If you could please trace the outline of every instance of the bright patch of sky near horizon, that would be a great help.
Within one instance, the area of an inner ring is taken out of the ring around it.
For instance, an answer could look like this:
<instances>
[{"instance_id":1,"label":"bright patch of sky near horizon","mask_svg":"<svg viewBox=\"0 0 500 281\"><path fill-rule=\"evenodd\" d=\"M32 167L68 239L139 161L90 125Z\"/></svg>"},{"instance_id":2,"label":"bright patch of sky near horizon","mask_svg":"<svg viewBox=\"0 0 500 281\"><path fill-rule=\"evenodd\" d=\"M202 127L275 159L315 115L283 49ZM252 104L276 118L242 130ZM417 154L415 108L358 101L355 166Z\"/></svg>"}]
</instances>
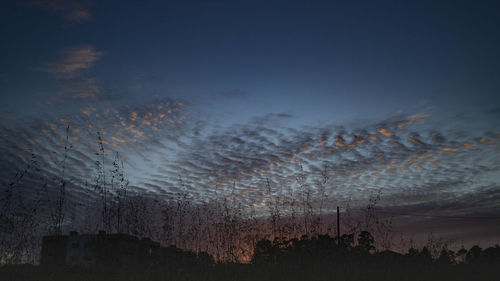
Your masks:
<instances>
[{"instance_id":1,"label":"bright patch of sky near horizon","mask_svg":"<svg viewBox=\"0 0 500 281\"><path fill-rule=\"evenodd\" d=\"M364 200L373 190L384 189L387 200L396 205L443 205L444 212L456 204L467 213L471 207L462 201L468 196L477 195L479 209L499 209L500 97L500 66L499 7L497 2L466 3L417 1L413 3L358 1L343 3L284 1L191 1L187 3L112 1L106 2L44 0L40 1L10 1L0 4L0 31L3 38L0 55L0 111L2 118L2 178L7 178L30 159L20 151L31 149L38 154L47 178L58 174L66 122L70 121L70 176L76 186L82 186L94 173L97 131L103 133L110 163L113 151L118 151L126 164L126 171L135 189L161 195L178 193L180 177L192 196L199 201L212 195L215 182L229 189L236 181L240 201L257 206L265 202L265 179L269 177L274 187L281 186L288 197L297 195L296 175L303 170L310 175L311 185L317 193L316 177L327 166L330 180L328 190L331 200Z\"/></svg>"}]
</instances>

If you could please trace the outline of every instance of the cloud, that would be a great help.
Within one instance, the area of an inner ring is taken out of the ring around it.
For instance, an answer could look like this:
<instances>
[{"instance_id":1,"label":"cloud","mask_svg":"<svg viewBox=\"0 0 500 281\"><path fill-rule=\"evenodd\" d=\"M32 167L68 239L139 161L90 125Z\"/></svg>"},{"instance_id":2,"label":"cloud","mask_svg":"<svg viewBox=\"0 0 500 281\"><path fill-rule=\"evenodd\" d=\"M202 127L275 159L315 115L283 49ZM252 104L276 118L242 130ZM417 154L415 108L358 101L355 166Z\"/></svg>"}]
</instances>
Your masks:
<instances>
[{"instance_id":1,"label":"cloud","mask_svg":"<svg viewBox=\"0 0 500 281\"><path fill-rule=\"evenodd\" d=\"M265 198L263 183L268 179L273 186L280 186L286 191L284 196L291 198L300 196L300 188L297 184L297 175L305 174L313 198L317 198L315 186L326 167L330 181L326 190L331 201L342 202L353 196L361 203L373 190L383 189L388 198L399 196L406 199L393 202L396 206L400 204L424 202L431 202L452 194L463 196L474 194L475 190L487 183L485 174L490 173L486 167L498 170L500 164L495 157L495 148L485 142L473 149L449 150L459 145L465 147L464 144L475 143L474 136L463 135L458 139L456 133L448 128L430 129L428 122L422 122L430 116L415 116L399 117L397 122L381 122L352 128L333 126L300 129L275 126L271 121L278 117L272 114L252 119L250 123L237 125L205 137L193 136L193 140L179 152L176 166L183 174L190 175L186 180L186 184L194 186L202 193L209 197L214 185L230 187L234 182L245 192L240 194L244 201L252 204Z\"/></svg>"},{"instance_id":2,"label":"cloud","mask_svg":"<svg viewBox=\"0 0 500 281\"><path fill-rule=\"evenodd\" d=\"M260 126L262 130L270 130L272 124L279 124L280 121L283 121L288 120L294 117L294 116L288 113L283 112L281 113L271 113L261 116L253 117L251 121L253 123Z\"/></svg>"},{"instance_id":3,"label":"cloud","mask_svg":"<svg viewBox=\"0 0 500 281\"><path fill-rule=\"evenodd\" d=\"M86 0L39 0L31 2L36 6L49 10L62 18L66 21L72 23L82 23L92 20L92 15L90 9L90 2Z\"/></svg>"},{"instance_id":4,"label":"cloud","mask_svg":"<svg viewBox=\"0 0 500 281\"><path fill-rule=\"evenodd\" d=\"M103 52L96 50L92 45L83 45L61 49L59 59L52 62L47 63L37 68L40 71L50 73L59 79L57 95L51 98L47 103L59 103L65 101L67 97L79 99L86 98L94 98L98 96L102 93L102 88L98 80L94 77L87 76L86 72L91 69L94 65L102 56Z\"/></svg>"},{"instance_id":5,"label":"cloud","mask_svg":"<svg viewBox=\"0 0 500 281\"><path fill-rule=\"evenodd\" d=\"M165 153L162 142L175 142L177 137L182 135L182 121L186 114L180 102L168 99L154 101L148 104L129 106L118 108L103 102L82 108L81 113L74 113L60 116L60 111L54 109L59 105L51 105L51 110L38 118L29 122L2 119L0 123L0 132L2 137L0 141L0 182L2 186L18 172L23 170L29 165L39 170L26 177L23 186L32 191L26 191L25 197L36 196L44 182L50 194L58 184L58 179L61 174L62 161L66 157L66 178L71 195L76 203L85 200L85 192L92 184L96 175L96 161L104 160L109 169L117 151L127 167L138 171L133 177L135 181L140 181L143 172L147 175L149 167L144 163L153 163L150 155ZM98 133L101 133L105 156L95 154L101 153L98 142ZM147 189L151 185L139 185L140 189ZM135 117L133 120L129 118L133 112ZM70 147L66 154L64 147ZM157 189L148 192L162 192Z\"/></svg>"},{"instance_id":6,"label":"cloud","mask_svg":"<svg viewBox=\"0 0 500 281\"><path fill-rule=\"evenodd\" d=\"M48 63L38 68L40 70L46 72L51 73L57 76L65 79L69 79L74 77L78 74L85 70L90 69L94 64L103 54L103 52L95 50L94 46L88 45L81 46L73 47L62 49L60 57L57 61Z\"/></svg>"},{"instance_id":7,"label":"cloud","mask_svg":"<svg viewBox=\"0 0 500 281\"><path fill-rule=\"evenodd\" d=\"M199 122L190 115L188 107L179 101L164 99L148 103L117 107L104 104L89 104L80 109L80 113L65 117L47 116L31 124L6 126L2 128L0 172L3 179L11 178L14 171L30 161L29 148L36 153L45 178L57 178L63 154L66 124L70 120L69 140L72 146L67 159L67 174L79 191L85 189L85 181L92 181L95 174L95 161L101 159L97 142L97 131L102 135L107 164L111 163L116 151L125 164L125 171L136 191L155 195L160 200L186 191L194 201L207 201L215 196L215 187L221 195L231 192L243 208L254 206L264 213L266 209L262 203L270 198L266 188L266 180L288 201L299 200L306 190L315 205L322 196L319 188L324 170L329 180L323 185L326 196L324 206L341 206L351 198L352 208L362 208L370 194L382 188L385 208L410 208L422 205L436 205L443 201L442 207L431 210L428 214L453 212L445 205L457 198L477 197L485 208L498 207L497 195L492 188L483 193L484 188L495 184L495 175L500 169L498 154L500 139L484 131L479 135L456 134L455 130L440 126L434 127L428 122L420 123L410 116L398 116L397 122L379 121L365 124L295 128L279 124L279 120L288 121L292 116L285 114L270 114L255 118L249 122L198 134ZM469 210L465 205L462 212L466 215ZM304 185L297 181L304 177ZM449 148L460 149L454 153ZM401 122L410 125L400 127Z\"/></svg>"}]
</instances>

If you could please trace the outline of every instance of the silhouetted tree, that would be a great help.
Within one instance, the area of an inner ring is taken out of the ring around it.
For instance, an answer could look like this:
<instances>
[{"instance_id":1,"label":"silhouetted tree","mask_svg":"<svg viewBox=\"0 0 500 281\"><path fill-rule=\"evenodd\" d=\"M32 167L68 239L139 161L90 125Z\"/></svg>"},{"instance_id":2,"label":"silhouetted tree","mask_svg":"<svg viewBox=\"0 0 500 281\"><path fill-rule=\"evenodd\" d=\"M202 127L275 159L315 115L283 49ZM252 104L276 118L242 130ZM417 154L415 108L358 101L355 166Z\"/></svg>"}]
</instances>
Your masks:
<instances>
[{"instance_id":1,"label":"silhouetted tree","mask_svg":"<svg viewBox=\"0 0 500 281\"><path fill-rule=\"evenodd\" d=\"M354 234L343 234L340 238L340 245L338 245L342 248L349 249L353 247L354 241Z\"/></svg>"},{"instance_id":2,"label":"silhouetted tree","mask_svg":"<svg viewBox=\"0 0 500 281\"><path fill-rule=\"evenodd\" d=\"M487 262L500 262L500 247L497 243L494 247L490 247L484 250L483 253L483 257L486 263Z\"/></svg>"},{"instance_id":3,"label":"silhouetted tree","mask_svg":"<svg viewBox=\"0 0 500 281\"><path fill-rule=\"evenodd\" d=\"M467 252L466 257L467 264L468 263L477 263L481 262L482 256L483 253L482 248L477 245L475 245Z\"/></svg>"},{"instance_id":4,"label":"silhouetted tree","mask_svg":"<svg viewBox=\"0 0 500 281\"><path fill-rule=\"evenodd\" d=\"M438 263L442 265L448 265L453 263L454 257L454 252L449 250L445 247L443 247L437 260Z\"/></svg>"},{"instance_id":5,"label":"silhouetted tree","mask_svg":"<svg viewBox=\"0 0 500 281\"><path fill-rule=\"evenodd\" d=\"M253 256L252 261L252 263L257 264L272 264L276 262L276 250L274 246L270 241L266 239L261 239L263 240L258 241L255 247Z\"/></svg>"},{"instance_id":6,"label":"silhouetted tree","mask_svg":"<svg viewBox=\"0 0 500 281\"><path fill-rule=\"evenodd\" d=\"M427 247L424 246L418 255L418 262L422 263L423 264L427 264L432 263L433 259L431 254Z\"/></svg>"},{"instance_id":7,"label":"silhouetted tree","mask_svg":"<svg viewBox=\"0 0 500 281\"><path fill-rule=\"evenodd\" d=\"M373 245L375 241L374 238L370 232L366 231L361 231L359 235L358 236L358 246L363 252L370 253L370 252L375 250L375 248Z\"/></svg>"}]
</instances>

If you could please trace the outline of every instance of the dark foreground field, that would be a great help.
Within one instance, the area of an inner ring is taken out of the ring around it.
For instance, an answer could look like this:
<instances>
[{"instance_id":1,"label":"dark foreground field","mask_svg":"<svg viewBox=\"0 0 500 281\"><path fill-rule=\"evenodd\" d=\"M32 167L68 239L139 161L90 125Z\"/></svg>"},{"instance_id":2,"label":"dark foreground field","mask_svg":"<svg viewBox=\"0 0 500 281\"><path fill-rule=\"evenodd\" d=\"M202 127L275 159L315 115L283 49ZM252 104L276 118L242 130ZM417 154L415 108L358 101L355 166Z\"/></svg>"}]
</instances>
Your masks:
<instances>
[{"instance_id":1,"label":"dark foreground field","mask_svg":"<svg viewBox=\"0 0 500 281\"><path fill-rule=\"evenodd\" d=\"M72 280L77 281L118 280L122 281L157 280L250 280L372 280L454 280L500 280L500 266L492 264L488 265L481 264L467 265L446 265L430 264L426 265L370 263L364 264L333 264L317 262L315 263L268 265L242 264L220 264L212 266L181 267L173 268L167 266L119 267L54 268L50 269L38 266L27 265L5 266L0 268L0 280L23 281L39 281L43 280L60 281Z\"/></svg>"}]
</instances>

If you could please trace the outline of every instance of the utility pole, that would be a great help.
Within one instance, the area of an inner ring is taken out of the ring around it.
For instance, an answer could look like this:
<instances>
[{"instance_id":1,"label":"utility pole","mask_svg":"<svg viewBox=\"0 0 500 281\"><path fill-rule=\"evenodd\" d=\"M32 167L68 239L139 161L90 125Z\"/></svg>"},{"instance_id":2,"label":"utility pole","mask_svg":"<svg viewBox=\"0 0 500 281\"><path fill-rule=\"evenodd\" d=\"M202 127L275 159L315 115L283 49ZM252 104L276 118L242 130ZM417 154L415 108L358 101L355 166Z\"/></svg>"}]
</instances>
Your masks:
<instances>
[{"instance_id":1,"label":"utility pole","mask_svg":"<svg viewBox=\"0 0 500 281\"><path fill-rule=\"evenodd\" d=\"M339 246L340 244L340 215L339 206L337 206L337 240Z\"/></svg>"}]
</instances>

